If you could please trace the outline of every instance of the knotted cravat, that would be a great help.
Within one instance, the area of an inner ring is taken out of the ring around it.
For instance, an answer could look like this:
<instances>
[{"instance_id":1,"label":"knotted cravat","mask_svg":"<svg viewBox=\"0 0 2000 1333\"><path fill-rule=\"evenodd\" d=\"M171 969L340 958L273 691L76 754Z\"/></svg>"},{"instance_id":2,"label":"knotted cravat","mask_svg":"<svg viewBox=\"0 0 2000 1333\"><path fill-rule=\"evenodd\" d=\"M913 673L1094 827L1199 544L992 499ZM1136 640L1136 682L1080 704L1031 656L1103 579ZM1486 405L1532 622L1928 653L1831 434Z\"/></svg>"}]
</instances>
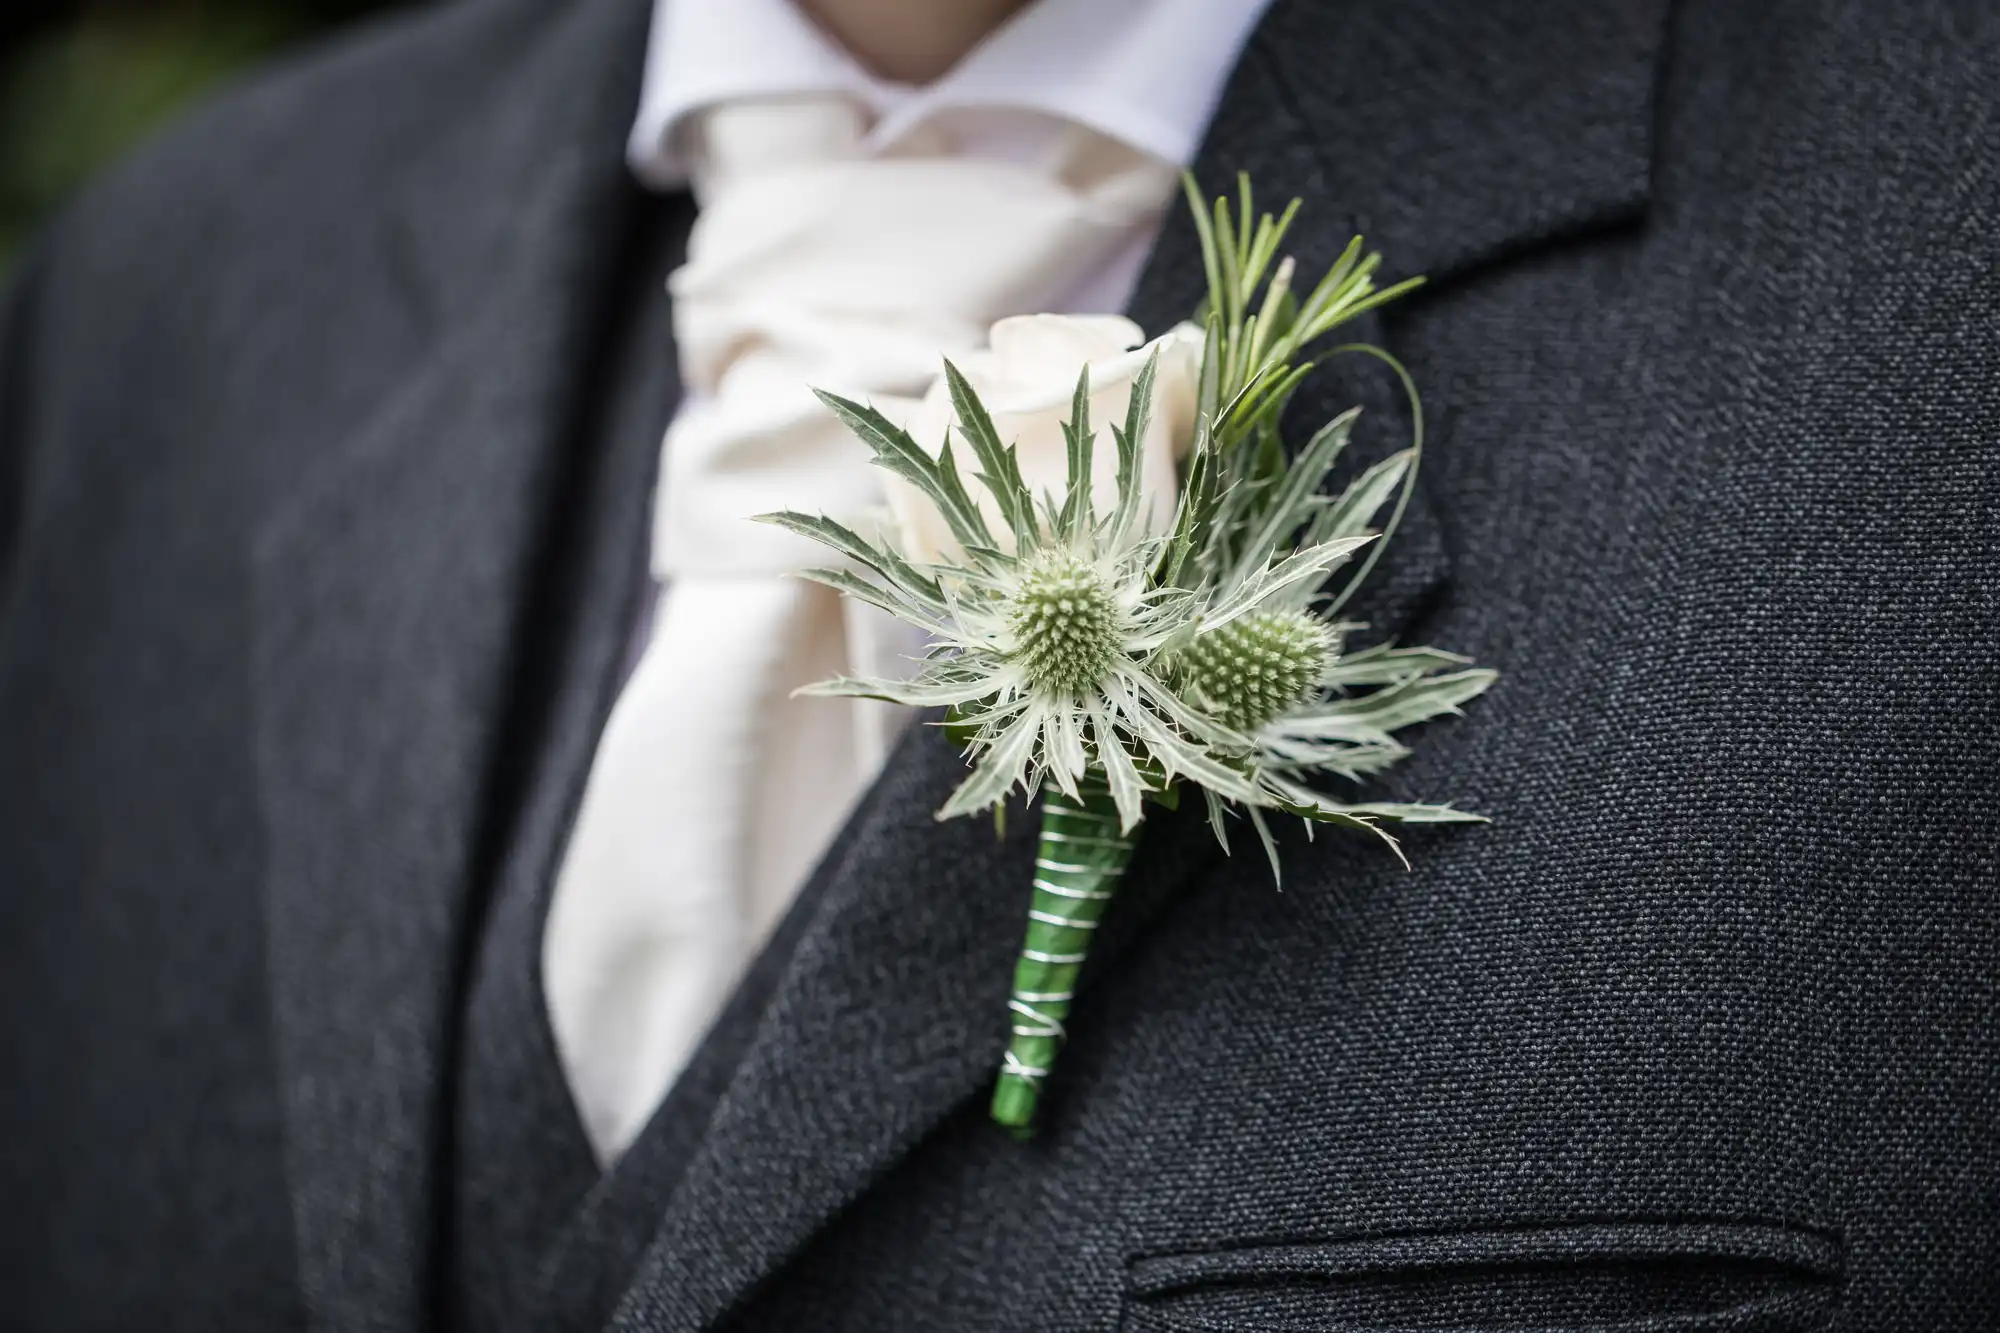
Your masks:
<instances>
[{"instance_id":1,"label":"knotted cravat","mask_svg":"<svg viewBox=\"0 0 2000 1333\"><path fill-rule=\"evenodd\" d=\"M893 417L906 412L949 357L977 348L994 319L1043 308L1114 252L1168 197L1171 170L1081 127L1050 135L1041 161L1025 163L952 156L936 133L921 128L881 154L865 151L866 116L844 98L724 105L695 120L689 145L700 212L683 266L669 282L687 399L665 440L651 564L661 586L647 644L605 727L556 888L543 943L544 981L557 1048L587 1132L602 1159L613 1160L636 1135L714 1017L752 954L879 767L899 720L882 705L789 697L796 688L838 673L893 674L914 651L886 617L793 576L827 562L825 550L751 518L784 508L824 513L865 532L881 521L881 489L867 452L811 394L814 386L872 402Z\"/></svg>"}]
</instances>

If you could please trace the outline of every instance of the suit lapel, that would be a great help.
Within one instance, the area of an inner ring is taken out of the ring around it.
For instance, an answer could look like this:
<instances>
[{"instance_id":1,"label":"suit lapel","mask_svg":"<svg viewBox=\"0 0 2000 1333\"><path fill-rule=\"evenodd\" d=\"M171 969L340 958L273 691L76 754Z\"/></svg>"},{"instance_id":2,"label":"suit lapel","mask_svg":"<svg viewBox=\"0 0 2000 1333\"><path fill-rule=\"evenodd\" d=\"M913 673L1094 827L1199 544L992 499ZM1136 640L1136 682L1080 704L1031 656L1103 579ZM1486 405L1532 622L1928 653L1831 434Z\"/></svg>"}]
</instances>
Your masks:
<instances>
[{"instance_id":1,"label":"suit lapel","mask_svg":"<svg viewBox=\"0 0 2000 1333\"><path fill-rule=\"evenodd\" d=\"M931 817L963 769L935 731L920 729L903 746L850 829L845 851L801 898L793 953L674 1193L613 1325L619 1329L692 1330L709 1325L956 1107L984 1093L1005 1037L1005 993L1027 901L1033 822L1017 812L1006 840L979 821L934 822ZM1208 189L1224 188L1243 169L1269 204L1303 196L1310 214L1291 247L1306 271L1330 261L1356 229L1387 252L1393 274L1421 271L1445 282L1519 246L1637 215L1647 198L1654 62L1665 0L1607 10L1583 0L1489 7L1466 0L1352 0L1339 6L1284 0L1266 17L1224 96L1196 170ZM1155 820L1099 941L1084 986L1102 977L1182 885L1216 855L1198 819ZM1447 545L1439 517L1421 495L1363 611L1385 637L1412 626L1448 579ZM1176 211L1135 296L1134 317L1154 331L1181 317L1202 295L1192 229ZM1396 397L1356 381L1334 390L1398 412ZM1546 32L1564 32L1559 61L1542 49ZM1393 324L1363 331L1393 344Z\"/></svg>"},{"instance_id":2,"label":"suit lapel","mask_svg":"<svg viewBox=\"0 0 2000 1333\"><path fill-rule=\"evenodd\" d=\"M439 326L433 349L365 423L312 465L269 510L255 546L257 752L266 829L270 965L302 1286L316 1329L415 1329L429 1325L442 1185L444 1101L467 915L490 846L491 778L525 604L591 341L627 186L620 155L644 7L616 0L461 8L464 40L496 53L490 94L467 104L461 129L416 163L385 237L385 270L414 276L416 304Z\"/></svg>"}]
</instances>

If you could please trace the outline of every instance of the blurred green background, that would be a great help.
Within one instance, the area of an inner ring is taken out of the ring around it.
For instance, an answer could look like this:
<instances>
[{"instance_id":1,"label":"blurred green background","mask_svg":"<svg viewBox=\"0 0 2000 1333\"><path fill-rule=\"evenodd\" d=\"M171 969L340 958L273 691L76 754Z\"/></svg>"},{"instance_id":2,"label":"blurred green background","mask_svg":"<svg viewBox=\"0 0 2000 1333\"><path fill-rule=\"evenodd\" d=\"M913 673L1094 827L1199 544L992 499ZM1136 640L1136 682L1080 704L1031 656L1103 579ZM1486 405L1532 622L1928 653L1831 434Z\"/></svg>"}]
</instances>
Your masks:
<instances>
[{"instance_id":1,"label":"blurred green background","mask_svg":"<svg viewBox=\"0 0 2000 1333\"><path fill-rule=\"evenodd\" d=\"M287 46L406 0L61 0L0 0L0 201L0 269L11 252L76 185L219 80Z\"/></svg>"}]
</instances>

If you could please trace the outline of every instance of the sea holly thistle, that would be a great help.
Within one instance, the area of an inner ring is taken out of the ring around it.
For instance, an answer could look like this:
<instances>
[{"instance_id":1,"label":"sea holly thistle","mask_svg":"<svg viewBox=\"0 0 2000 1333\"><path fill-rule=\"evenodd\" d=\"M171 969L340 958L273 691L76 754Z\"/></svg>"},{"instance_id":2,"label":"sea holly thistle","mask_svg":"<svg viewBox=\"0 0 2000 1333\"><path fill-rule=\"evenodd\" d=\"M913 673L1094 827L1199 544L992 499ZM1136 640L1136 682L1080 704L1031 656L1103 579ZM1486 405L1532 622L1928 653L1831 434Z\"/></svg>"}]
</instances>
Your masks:
<instances>
[{"instance_id":1,"label":"sea holly thistle","mask_svg":"<svg viewBox=\"0 0 2000 1333\"><path fill-rule=\"evenodd\" d=\"M1339 802L1314 785L1330 776L1359 783L1407 755L1399 730L1460 708L1495 678L1446 651L1379 644L1348 651L1361 625L1338 618L1402 518L1421 457L1421 408L1407 372L1384 350L1356 344L1330 350L1370 355L1391 367L1411 399L1415 438L1336 493L1325 488L1359 412L1336 416L1293 451L1280 435L1284 411L1315 365L1305 356L1344 323L1409 291L1420 279L1377 289L1379 259L1356 238L1330 270L1302 295L1280 246L1300 204L1258 217L1246 179L1235 200L1204 204L1189 181L1208 285L1195 426L1171 523L1157 533L1143 520L1139 452L1153 404L1158 352L1134 381L1124 419L1108 431L1117 454L1115 503L1099 506L1091 482L1097 440L1087 366L1079 377L1064 428L1068 482L1062 494L1036 493L1024 482L1018 456L965 376L948 362L943 369L970 478L950 438L933 454L876 409L826 393L821 399L872 450L875 460L934 504L958 551L919 561L893 539L873 540L824 517L788 512L767 519L827 545L846 562L808 575L927 631L932 645L913 678L828 680L813 691L943 709L972 770L938 813L941 819L996 807L1013 791L1047 791L1029 919L1010 1002L1013 1024L994 1097L993 1118L1025 1136L1062 1041L1078 971L1131 853L1149 801L1175 805L1184 787L1198 788L1225 848L1230 818L1243 814L1278 872L1272 813L1370 832L1401 854L1388 825L1478 819L1444 805Z\"/></svg>"},{"instance_id":2,"label":"sea holly thistle","mask_svg":"<svg viewBox=\"0 0 2000 1333\"><path fill-rule=\"evenodd\" d=\"M1495 675L1447 652L1379 646L1344 654L1345 638L1365 626L1334 619L1370 572L1405 511L1422 453L1422 406L1408 372L1384 350L1360 343L1330 349L1375 358L1395 372L1410 400L1414 437L1409 447L1368 469L1337 495L1324 489L1360 414L1353 408L1323 425L1294 453L1279 434L1284 411L1316 365L1300 356L1341 325L1422 285L1418 277L1378 290L1372 281L1381 261L1357 236L1303 300L1293 293L1293 261L1276 257L1300 203L1294 200L1281 217L1255 217L1250 183L1241 178L1235 208L1220 198L1207 208L1187 181L1210 291L1203 313L1206 334L1197 437L1161 582L1191 589L1203 609L1166 667L1194 703L1248 735L1248 744L1225 754L1258 785L1259 799L1243 804L1277 875L1279 860L1265 815L1270 809L1372 832L1401 854L1384 824L1469 821L1478 818L1440 805L1335 802L1310 787L1308 779L1327 773L1359 782L1408 754L1393 732L1452 711L1488 688ZM1294 583L1238 620L1240 590L1298 553L1367 543L1372 549L1333 592L1322 581ZM1226 846L1227 793L1204 788L1211 822ZM1392 510L1380 533L1371 526L1386 506Z\"/></svg>"}]
</instances>

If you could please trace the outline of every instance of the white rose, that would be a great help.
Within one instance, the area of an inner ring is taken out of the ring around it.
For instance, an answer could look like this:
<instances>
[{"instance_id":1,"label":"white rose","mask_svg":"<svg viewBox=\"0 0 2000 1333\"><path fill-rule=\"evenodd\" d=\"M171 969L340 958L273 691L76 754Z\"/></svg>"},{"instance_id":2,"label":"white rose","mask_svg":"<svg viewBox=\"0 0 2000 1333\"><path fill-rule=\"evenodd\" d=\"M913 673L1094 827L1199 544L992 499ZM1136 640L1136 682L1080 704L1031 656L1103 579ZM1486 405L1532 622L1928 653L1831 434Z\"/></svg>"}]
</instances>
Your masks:
<instances>
[{"instance_id":1,"label":"white rose","mask_svg":"<svg viewBox=\"0 0 2000 1333\"><path fill-rule=\"evenodd\" d=\"M1144 347L1141 328L1122 316L1065 316L1041 314L1007 318L991 326L989 348L956 362L990 414L1001 442L1015 445L1022 476L1032 494L1063 497L1068 487L1067 447L1063 434L1080 371L1089 366L1093 433L1092 497L1100 515L1111 512L1117 502L1117 450L1111 427L1124 422L1134 381L1156 349L1159 355L1148 427L1139 445L1140 520L1147 533L1162 534L1171 522L1178 497L1178 465L1192 446L1203 335L1192 324L1182 324ZM927 562L954 559L961 550L929 497L898 477L887 476L887 497L908 557ZM942 375L906 421L910 433L923 447L936 451L957 422ZM998 542L1012 547L998 507L982 485L970 478L978 462L962 439L954 442L954 457Z\"/></svg>"}]
</instances>

